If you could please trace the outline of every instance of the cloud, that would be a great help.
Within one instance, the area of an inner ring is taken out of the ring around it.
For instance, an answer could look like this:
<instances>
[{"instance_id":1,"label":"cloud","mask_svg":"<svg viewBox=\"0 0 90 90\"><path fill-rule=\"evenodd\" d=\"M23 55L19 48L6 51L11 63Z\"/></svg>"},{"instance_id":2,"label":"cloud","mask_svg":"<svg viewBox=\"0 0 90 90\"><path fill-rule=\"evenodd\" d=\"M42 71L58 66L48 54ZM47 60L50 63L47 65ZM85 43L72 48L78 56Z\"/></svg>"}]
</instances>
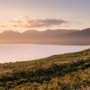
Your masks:
<instances>
[{"instance_id":1,"label":"cloud","mask_svg":"<svg viewBox=\"0 0 90 90\"><path fill-rule=\"evenodd\" d=\"M63 24L64 24L68 23L64 20L60 19L31 19L28 17L22 16L24 17L19 17L9 21L7 23L3 23L3 25L0 25L0 27L10 27L8 26L13 27L20 27L29 28L33 28L46 27L57 26L58 25L59 26Z\"/></svg>"}]
</instances>

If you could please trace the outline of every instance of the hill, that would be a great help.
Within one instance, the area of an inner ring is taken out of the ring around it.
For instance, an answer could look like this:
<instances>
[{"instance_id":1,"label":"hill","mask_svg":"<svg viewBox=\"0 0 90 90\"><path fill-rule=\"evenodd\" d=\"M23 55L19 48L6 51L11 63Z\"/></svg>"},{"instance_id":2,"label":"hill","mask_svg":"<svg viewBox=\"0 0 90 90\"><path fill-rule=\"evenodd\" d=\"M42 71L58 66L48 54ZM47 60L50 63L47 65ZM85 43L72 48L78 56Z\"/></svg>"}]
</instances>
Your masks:
<instances>
[{"instance_id":1,"label":"hill","mask_svg":"<svg viewBox=\"0 0 90 90\"><path fill-rule=\"evenodd\" d=\"M89 89L90 83L90 49L89 49L87 50L86 50L74 53L68 53L60 55L56 55L49 57L37 60L31 61L25 61L21 62L9 63L0 64L0 90L80 90L80 88L84 88L88 87Z\"/></svg>"},{"instance_id":2,"label":"hill","mask_svg":"<svg viewBox=\"0 0 90 90\"><path fill-rule=\"evenodd\" d=\"M28 30L22 33L18 32L16 32L9 30L11 31L6 31L0 34L0 43L3 44L1 43L5 44L3 43L19 44L24 44L22 43L27 44L58 44L62 45L60 44L67 45L90 45L90 28L86 28L88 29L78 30L66 30L62 29L52 30L41 31L33 30Z\"/></svg>"}]
</instances>

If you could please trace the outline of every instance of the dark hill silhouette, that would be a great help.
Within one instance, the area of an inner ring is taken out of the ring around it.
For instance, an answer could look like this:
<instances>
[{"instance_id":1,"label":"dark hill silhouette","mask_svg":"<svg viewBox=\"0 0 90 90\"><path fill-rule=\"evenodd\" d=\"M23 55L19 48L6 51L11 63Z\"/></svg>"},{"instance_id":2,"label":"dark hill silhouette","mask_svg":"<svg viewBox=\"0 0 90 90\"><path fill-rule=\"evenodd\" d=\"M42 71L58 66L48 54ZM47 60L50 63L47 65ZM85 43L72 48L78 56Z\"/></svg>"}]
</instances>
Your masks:
<instances>
[{"instance_id":1,"label":"dark hill silhouette","mask_svg":"<svg viewBox=\"0 0 90 90\"><path fill-rule=\"evenodd\" d=\"M26 31L22 33L16 32L11 30L7 31L4 32L0 34L0 43L13 43L11 44L15 43L19 44L17 43L33 44L57 44L72 45L90 45L90 28L86 28L88 29L78 30L69 30L61 29L51 30L49 29L45 31L29 30Z\"/></svg>"}]
</instances>

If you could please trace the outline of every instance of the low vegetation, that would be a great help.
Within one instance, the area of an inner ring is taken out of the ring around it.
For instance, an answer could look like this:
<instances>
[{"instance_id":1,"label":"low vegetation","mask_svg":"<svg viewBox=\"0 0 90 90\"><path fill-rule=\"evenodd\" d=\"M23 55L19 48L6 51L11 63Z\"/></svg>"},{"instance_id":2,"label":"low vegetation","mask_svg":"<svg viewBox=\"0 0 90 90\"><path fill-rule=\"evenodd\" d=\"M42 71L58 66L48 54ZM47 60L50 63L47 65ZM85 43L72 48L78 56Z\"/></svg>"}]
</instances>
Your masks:
<instances>
[{"instance_id":1,"label":"low vegetation","mask_svg":"<svg viewBox=\"0 0 90 90\"><path fill-rule=\"evenodd\" d=\"M87 50L86 50L75 53L64 54L60 55L56 55L49 57L37 60L31 61L25 61L21 62L9 63L0 64L0 90L81 90L83 88L89 88L90 84L90 49L89 49Z\"/></svg>"}]
</instances>

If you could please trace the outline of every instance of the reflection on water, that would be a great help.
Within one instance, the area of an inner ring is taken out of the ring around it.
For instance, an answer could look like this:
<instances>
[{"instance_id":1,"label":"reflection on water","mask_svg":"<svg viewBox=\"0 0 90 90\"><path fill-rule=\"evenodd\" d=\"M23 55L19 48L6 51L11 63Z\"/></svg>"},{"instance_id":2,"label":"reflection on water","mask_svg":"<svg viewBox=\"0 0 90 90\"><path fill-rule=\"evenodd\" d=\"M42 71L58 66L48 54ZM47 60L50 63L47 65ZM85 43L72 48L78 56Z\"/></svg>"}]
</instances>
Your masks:
<instances>
[{"instance_id":1,"label":"reflection on water","mask_svg":"<svg viewBox=\"0 0 90 90\"><path fill-rule=\"evenodd\" d=\"M32 60L46 57L57 54L69 53L70 52L75 52L90 48L90 46L77 46L63 45L42 45L28 44L0 44L0 63L10 62L21 61L28 60Z\"/></svg>"}]
</instances>

